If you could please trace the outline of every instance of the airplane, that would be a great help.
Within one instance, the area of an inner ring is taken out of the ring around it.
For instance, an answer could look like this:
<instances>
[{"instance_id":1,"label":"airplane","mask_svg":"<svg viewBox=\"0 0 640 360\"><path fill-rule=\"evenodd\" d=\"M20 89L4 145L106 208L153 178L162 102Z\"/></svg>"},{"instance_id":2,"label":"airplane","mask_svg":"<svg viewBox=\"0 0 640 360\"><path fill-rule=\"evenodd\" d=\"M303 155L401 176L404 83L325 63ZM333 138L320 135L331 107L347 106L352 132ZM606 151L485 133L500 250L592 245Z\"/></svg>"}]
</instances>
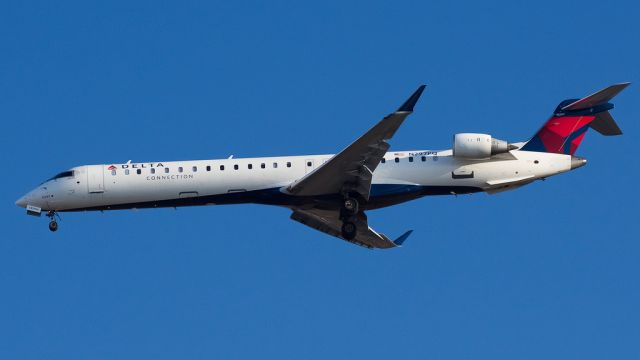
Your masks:
<instances>
[{"instance_id":1,"label":"airplane","mask_svg":"<svg viewBox=\"0 0 640 360\"><path fill-rule=\"evenodd\" d=\"M447 150L412 150L388 152L390 140L411 112L426 87L422 84L402 105L337 154L295 156L154 162L89 165L75 167L55 175L16 201L29 215L40 216L43 212L50 219L49 230L58 231L58 212L95 211L252 203L285 207L291 210L290 218L311 228L364 247L386 249L401 246L413 231L408 231L393 240L369 226L365 212L402 203L426 196L467 194L481 192L492 194L514 189L586 165L586 159L574 155L589 128L607 136L622 135L621 131L609 112L614 106L609 102L631 83L618 83L583 98L563 100L556 108L550 118L529 141L510 143L479 132L454 134L452 148Z\"/></svg>"}]
</instances>

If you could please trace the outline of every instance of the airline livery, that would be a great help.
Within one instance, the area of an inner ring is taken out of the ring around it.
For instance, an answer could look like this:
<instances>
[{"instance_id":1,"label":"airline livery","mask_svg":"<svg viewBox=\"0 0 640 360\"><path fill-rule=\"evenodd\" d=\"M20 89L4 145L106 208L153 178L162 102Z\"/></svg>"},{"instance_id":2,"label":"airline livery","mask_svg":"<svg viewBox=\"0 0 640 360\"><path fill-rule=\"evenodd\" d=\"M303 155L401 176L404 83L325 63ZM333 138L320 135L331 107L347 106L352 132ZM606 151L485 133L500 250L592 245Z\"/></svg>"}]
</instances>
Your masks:
<instances>
[{"instance_id":1,"label":"airline livery","mask_svg":"<svg viewBox=\"0 0 640 360\"><path fill-rule=\"evenodd\" d=\"M452 150L416 150L388 152L390 146L388 142L414 108L425 87L421 85L405 103L340 152L335 154L296 156L133 163L78 166L55 175L19 199L15 204L26 209L28 215L40 216L43 212L50 218L49 230L58 230L57 212L88 211L250 203L281 206L291 209L291 219L338 238L369 248L393 248L401 245L412 232L407 232L393 240L369 226L366 211L398 204L425 196L466 194L478 192L496 193L521 187L532 182L575 169L586 164L586 160L574 155L589 128L608 136L622 133L609 111L614 107L609 101L630 84L622 83L613 85L584 98L562 101L542 128L527 142L509 143L486 134L462 133L454 135Z\"/></svg>"}]
</instances>

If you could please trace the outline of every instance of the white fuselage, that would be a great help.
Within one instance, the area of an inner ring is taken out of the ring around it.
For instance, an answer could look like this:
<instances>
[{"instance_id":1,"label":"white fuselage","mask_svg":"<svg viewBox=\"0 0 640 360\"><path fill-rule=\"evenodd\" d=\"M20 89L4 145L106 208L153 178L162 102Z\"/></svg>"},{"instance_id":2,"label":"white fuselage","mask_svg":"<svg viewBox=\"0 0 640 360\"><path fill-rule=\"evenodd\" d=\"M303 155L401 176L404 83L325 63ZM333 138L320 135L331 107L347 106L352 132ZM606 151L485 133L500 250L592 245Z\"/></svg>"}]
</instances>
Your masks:
<instances>
[{"instance_id":1,"label":"white fuselage","mask_svg":"<svg viewBox=\"0 0 640 360\"><path fill-rule=\"evenodd\" d=\"M299 156L137 163L78 166L72 169L72 175L46 181L16 202L21 206L35 206L47 211L99 210L240 203L256 203L287 206L299 206L307 202L323 202L322 197L303 198L287 194L286 187L321 165L334 155ZM368 208L384 207L428 195L459 194L483 191L494 192L516 188L532 181L568 171L575 167L571 155L514 150L502 157L480 160L461 159L453 156L451 150L439 151L405 151L389 152L374 171ZM332 194L327 194L327 204Z\"/></svg>"}]
</instances>

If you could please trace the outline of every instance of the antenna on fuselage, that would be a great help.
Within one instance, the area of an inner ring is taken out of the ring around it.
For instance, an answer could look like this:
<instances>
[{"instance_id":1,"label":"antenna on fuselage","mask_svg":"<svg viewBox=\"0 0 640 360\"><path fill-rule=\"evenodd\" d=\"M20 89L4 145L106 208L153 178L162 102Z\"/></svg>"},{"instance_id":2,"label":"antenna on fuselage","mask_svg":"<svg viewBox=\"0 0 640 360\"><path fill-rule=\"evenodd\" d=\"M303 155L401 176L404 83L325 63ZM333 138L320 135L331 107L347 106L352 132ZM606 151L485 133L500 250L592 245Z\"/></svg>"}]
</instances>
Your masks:
<instances>
[{"instance_id":1,"label":"antenna on fuselage","mask_svg":"<svg viewBox=\"0 0 640 360\"><path fill-rule=\"evenodd\" d=\"M231 155L227 158L229 159L233 159L233 156L235 155Z\"/></svg>"},{"instance_id":2,"label":"antenna on fuselage","mask_svg":"<svg viewBox=\"0 0 640 360\"><path fill-rule=\"evenodd\" d=\"M130 164L132 160L128 160L126 163L126 164Z\"/></svg>"}]
</instances>

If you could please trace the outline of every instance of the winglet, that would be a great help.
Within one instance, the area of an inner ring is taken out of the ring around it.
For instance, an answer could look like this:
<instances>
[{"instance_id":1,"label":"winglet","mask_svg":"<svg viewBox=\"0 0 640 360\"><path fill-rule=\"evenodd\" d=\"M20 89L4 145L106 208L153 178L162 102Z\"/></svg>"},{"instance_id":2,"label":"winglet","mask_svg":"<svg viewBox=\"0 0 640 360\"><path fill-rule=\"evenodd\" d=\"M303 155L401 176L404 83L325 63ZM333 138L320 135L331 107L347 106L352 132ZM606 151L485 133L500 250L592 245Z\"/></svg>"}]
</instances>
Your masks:
<instances>
[{"instance_id":1,"label":"winglet","mask_svg":"<svg viewBox=\"0 0 640 360\"><path fill-rule=\"evenodd\" d=\"M414 108L415 105L419 99L426 86L427 85L421 85L405 102L397 111L398 112L412 112Z\"/></svg>"},{"instance_id":2,"label":"winglet","mask_svg":"<svg viewBox=\"0 0 640 360\"><path fill-rule=\"evenodd\" d=\"M401 246L404 242L411 234L413 231L414 230L410 230L406 232L405 233L395 240L392 242L397 246Z\"/></svg>"}]
</instances>

